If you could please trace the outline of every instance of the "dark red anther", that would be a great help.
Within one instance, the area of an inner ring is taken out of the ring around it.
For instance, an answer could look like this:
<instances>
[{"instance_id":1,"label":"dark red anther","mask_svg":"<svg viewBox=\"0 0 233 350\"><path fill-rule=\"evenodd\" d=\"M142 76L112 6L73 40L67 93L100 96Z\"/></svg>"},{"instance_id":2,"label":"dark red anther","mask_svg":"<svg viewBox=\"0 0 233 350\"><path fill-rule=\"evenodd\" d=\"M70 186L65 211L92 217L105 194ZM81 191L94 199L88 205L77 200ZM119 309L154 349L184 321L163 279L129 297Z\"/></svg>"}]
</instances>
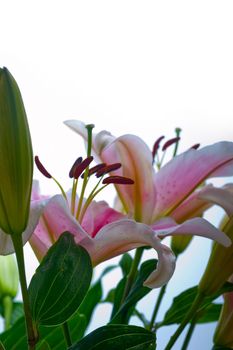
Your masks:
<instances>
[{"instance_id":1,"label":"dark red anther","mask_svg":"<svg viewBox=\"0 0 233 350\"><path fill-rule=\"evenodd\" d=\"M157 152L159 148L160 144L160 143L165 136L162 136L158 138L155 142L153 146L152 153L152 155L153 159L154 159Z\"/></svg>"},{"instance_id":2,"label":"dark red anther","mask_svg":"<svg viewBox=\"0 0 233 350\"><path fill-rule=\"evenodd\" d=\"M115 163L108 165L104 167L98 171L96 173L96 177L98 178L112 171L118 170L122 165L120 164L122 163Z\"/></svg>"},{"instance_id":3,"label":"dark red anther","mask_svg":"<svg viewBox=\"0 0 233 350\"><path fill-rule=\"evenodd\" d=\"M47 171L40 161L38 156L35 156L35 163L38 169L44 176L48 178L52 178L51 174Z\"/></svg>"},{"instance_id":4,"label":"dark red anther","mask_svg":"<svg viewBox=\"0 0 233 350\"><path fill-rule=\"evenodd\" d=\"M176 143L180 140L180 137L176 137L174 138L173 138L167 141L164 145L162 149L162 151L164 151L170 146Z\"/></svg>"},{"instance_id":5,"label":"dark red anther","mask_svg":"<svg viewBox=\"0 0 233 350\"><path fill-rule=\"evenodd\" d=\"M80 164L76 166L73 176L76 179L80 178L79 177L83 172L90 164L93 160L93 156L90 156L83 160Z\"/></svg>"},{"instance_id":6,"label":"dark red anther","mask_svg":"<svg viewBox=\"0 0 233 350\"><path fill-rule=\"evenodd\" d=\"M106 167L106 163L102 163L100 164L99 164L93 167L88 170L88 176L90 176L103 168ZM81 177L84 178L84 174L82 174Z\"/></svg>"},{"instance_id":7,"label":"dark red anther","mask_svg":"<svg viewBox=\"0 0 233 350\"><path fill-rule=\"evenodd\" d=\"M126 177L120 176L110 176L106 178L101 182L104 184L123 184L130 185L134 184L134 181L131 179Z\"/></svg>"},{"instance_id":8,"label":"dark red anther","mask_svg":"<svg viewBox=\"0 0 233 350\"><path fill-rule=\"evenodd\" d=\"M196 143L198 144L194 144L190 149L195 149L196 150L200 147L200 143Z\"/></svg>"},{"instance_id":9,"label":"dark red anther","mask_svg":"<svg viewBox=\"0 0 233 350\"><path fill-rule=\"evenodd\" d=\"M69 177L72 178L74 177L74 172L76 168L80 163L81 165L82 159L82 157L78 157L74 163L73 164L69 172Z\"/></svg>"}]
</instances>

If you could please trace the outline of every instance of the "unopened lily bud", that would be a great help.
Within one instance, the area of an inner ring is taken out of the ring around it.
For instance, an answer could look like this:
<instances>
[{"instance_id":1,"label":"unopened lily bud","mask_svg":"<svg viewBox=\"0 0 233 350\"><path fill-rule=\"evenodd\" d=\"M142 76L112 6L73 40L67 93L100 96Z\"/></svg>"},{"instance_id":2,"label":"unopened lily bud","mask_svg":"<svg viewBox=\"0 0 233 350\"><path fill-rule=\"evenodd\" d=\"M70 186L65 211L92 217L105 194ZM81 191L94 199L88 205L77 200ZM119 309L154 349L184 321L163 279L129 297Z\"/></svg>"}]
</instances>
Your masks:
<instances>
[{"instance_id":1,"label":"unopened lily bud","mask_svg":"<svg viewBox=\"0 0 233 350\"><path fill-rule=\"evenodd\" d=\"M191 241L193 237L194 236L184 235L176 235L178 236L173 236L171 240L171 248L175 255L177 256L184 252L186 248L187 248Z\"/></svg>"},{"instance_id":2,"label":"unopened lily bud","mask_svg":"<svg viewBox=\"0 0 233 350\"><path fill-rule=\"evenodd\" d=\"M231 293L225 293L224 296L224 304L223 304L220 316L216 330L214 336L214 344L218 346L233 348L233 331L232 333L233 326L233 292L229 292ZM233 282L233 278L231 278L229 282Z\"/></svg>"},{"instance_id":3,"label":"unopened lily bud","mask_svg":"<svg viewBox=\"0 0 233 350\"><path fill-rule=\"evenodd\" d=\"M0 256L0 297L1 299L5 297L5 296L9 296L13 298L17 295L19 282L18 270L17 267L16 262L13 255L9 255L5 256Z\"/></svg>"},{"instance_id":4,"label":"unopened lily bud","mask_svg":"<svg viewBox=\"0 0 233 350\"><path fill-rule=\"evenodd\" d=\"M6 68L0 68L0 227L6 234L19 234L23 232L27 225L30 203L33 168L33 161L31 140L29 128L25 111L20 91L14 78Z\"/></svg>"},{"instance_id":5,"label":"unopened lily bud","mask_svg":"<svg viewBox=\"0 0 233 350\"><path fill-rule=\"evenodd\" d=\"M207 296L212 295L218 291L229 278L232 274L233 270L233 245L226 248L218 244L214 244L210 258L203 276L199 284L198 288L201 293ZM227 222L223 228L223 232L233 241L233 215Z\"/></svg>"}]
</instances>

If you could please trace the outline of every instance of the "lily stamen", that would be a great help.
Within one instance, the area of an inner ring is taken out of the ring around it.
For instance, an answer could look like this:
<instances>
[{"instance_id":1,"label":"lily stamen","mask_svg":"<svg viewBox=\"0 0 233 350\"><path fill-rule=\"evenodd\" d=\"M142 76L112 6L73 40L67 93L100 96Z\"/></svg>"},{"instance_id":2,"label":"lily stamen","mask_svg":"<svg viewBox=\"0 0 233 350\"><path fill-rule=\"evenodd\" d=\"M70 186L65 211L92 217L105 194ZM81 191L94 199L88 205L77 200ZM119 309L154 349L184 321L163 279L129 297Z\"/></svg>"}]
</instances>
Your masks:
<instances>
[{"instance_id":1,"label":"lily stamen","mask_svg":"<svg viewBox=\"0 0 233 350\"><path fill-rule=\"evenodd\" d=\"M74 178L74 173L78 165L80 165L82 163L83 159L82 157L78 157L74 163L73 164L70 170L69 175L70 178L73 178L72 192L71 197L71 211L74 216L75 208L75 204L77 189L78 181L79 180Z\"/></svg>"},{"instance_id":2,"label":"lily stamen","mask_svg":"<svg viewBox=\"0 0 233 350\"><path fill-rule=\"evenodd\" d=\"M96 176L97 178L101 177L106 174L119 169L120 167L121 169L122 164L120 163L115 163L108 165L104 167L98 171L96 172Z\"/></svg>"},{"instance_id":3,"label":"lily stamen","mask_svg":"<svg viewBox=\"0 0 233 350\"><path fill-rule=\"evenodd\" d=\"M170 139L167 141L165 143L162 148L162 151L166 151L168 147L169 148L171 145L176 144L177 144L177 143L180 139L180 137L173 137L175 138Z\"/></svg>"},{"instance_id":4,"label":"lily stamen","mask_svg":"<svg viewBox=\"0 0 233 350\"><path fill-rule=\"evenodd\" d=\"M153 158L152 164L154 164L156 155L157 157L157 163L159 163L158 150L160 146L161 141L166 137L164 136L162 136L158 138L155 142L153 146L152 153L152 160Z\"/></svg>"},{"instance_id":5,"label":"lily stamen","mask_svg":"<svg viewBox=\"0 0 233 350\"><path fill-rule=\"evenodd\" d=\"M121 176L110 176L106 178L101 182L104 184L104 185L97 190L98 187L102 179L102 178L99 180L97 184L91 192L86 201L82 209L82 210L81 214L79 218L79 222L82 223L83 218L87 209L92 201L98 193L104 189L104 188L110 184L116 184L129 185L134 184L134 181L132 179Z\"/></svg>"},{"instance_id":6,"label":"lily stamen","mask_svg":"<svg viewBox=\"0 0 233 350\"><path fill-rule=\"evenodd\" d=\"M178 145L180 139L179 135L178 137L175 137L166 141L162 148L163 154L161 158L161 161L157 163L158 170L159 169L160 169L162 165L163 164L167 149L174 144L175 144L175 148L174 152L173 157L175 157L177 151Z\"/></svg>"},{"instance_id":7,"label":"lily stamen","mask_svg":"<svg viewBox=\"0 0 233 350\"><path fill-rule=\"evenodd\" d=\"M69 177L72 178L74 177L74 173L77 166L82 163L83 159L82 157L78 157L72 166L69 173Z\"/></svg>"},{"instance_id":8,"label":"lily stamen","mask_svg":"<svg viewBox=\"0 0 233 350\"><path fill-rule=\"evenodd\" d=\"M76 179L78 179L81 174L85 171L93 160L93 156L90 156L88 157L81 162L81 163L77 165L74 171L73 177Z\"/></svg>"},{"instance_id":9,"label":"lily stamen","mask_svg":"<svg viewBox=\"0 0 233 350\"><path fill-rule=\"evenodd\" d=\"M106 178L101 182L104 184L121 184L130 185L134 184L134 180L131 179L126 177L120 176L110 176Z\"/></svg>"},{"instance_id":10,"label":"lily stamen","mask_svg":"<svg viewBox=\"0 0 233 350\"><path fill-rule=\"evenodd\" d=\"M88 170L88 177L92 175L100 170L105 167L106 167L106 163L103 163L99 164L93 167ZM84 178L84 174L83 175L82 173L81 178Z\"/></svg>"},{"instance_id":11,"label":"lily stamen","mask_svg":"<svg viewBox=\"0 0 233 350\"><path fill-rule=\"evenodd\" d=\"M196 150L200 147L200 143L196 143L198 144L194 144L190 149L195 149Z\"/></svg>"},{"instance_id":12,"label":"lily stamen","mask_svg":"<svg viewBox=\"0 0 233 350\"><path fill-rule=\"evenodd\" d=\"M38 156L35 156L35 163L38 169L44 176L48 178L52 178L51 174L49 173L40 161Z\"/></svg>"},{"instance_id":13,"label":"lily stamen","mask_svg":"<svg viewBox=\"0 0 233 350\"><path fill-rule=\"evenodd\" d=\"M58 186L61 191L62 194L66 201L67 201L67 197L65 192L60 183L48 172L39 159L39 157L37 156L35 156L35 163L38 169L44 176L48 178L52 178L54 181Z\"/></svg>"}]
</instances>

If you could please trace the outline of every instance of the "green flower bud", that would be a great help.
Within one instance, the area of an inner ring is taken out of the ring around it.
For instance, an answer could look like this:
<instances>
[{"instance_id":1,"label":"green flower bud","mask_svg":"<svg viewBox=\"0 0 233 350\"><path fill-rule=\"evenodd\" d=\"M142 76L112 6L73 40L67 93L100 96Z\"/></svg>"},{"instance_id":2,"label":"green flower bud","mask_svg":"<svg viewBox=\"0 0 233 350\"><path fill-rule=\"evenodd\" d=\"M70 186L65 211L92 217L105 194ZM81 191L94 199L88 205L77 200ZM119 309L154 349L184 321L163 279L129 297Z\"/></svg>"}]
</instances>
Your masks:
<instances>
[{"instance_id":1,"label":"green flower bud","mask_svg":"<svg viewBox=\"0 0 233 350\"><path fill-rule=\"evenodd\" d=\"M14 78L6 68L0 69L0 227L6 234L20 234L26 229L29 213L32 181L33 167L33 159L30 133L26 115L20 91Z\"/></svg>"},{"instance_id":2,"label":"green flower bud","mask_svg":"<svg viewBox=\"0 0 233 350\"><path fill-rule=\"evenodd\" d=\"M191 241L193 237L194 236L184 235L176 235L178 236L173 236L171 240L171 248L175 255L177 256L184 252L186 248L187 248Z\"/></svg>"},{"instance_id":3,"label":"green flower bud","mask_svg":"<svg viewBox=\"0 0 233 350\"><path fill-rule=\"evenodd\" d=\"M232 348L233 346L233 331L232 333L233 325L233 292L229 293L224 294L224 304L223 304L220 316L213 340L214 340L214 344L221 347L225 347Z\"/></svg>"},{"instance_id":4,"label":"green flower bud","mask_svg":"<svg viewBox=\"0 0 233 350\"><path fill-rule=\"evenodd\" d=\"M233 273L233 244L227 248L215 243L213 246L211 254L205 271L198 288L201 293L207 296L211 295L217 292L223 285ZM224 227L223 230L229 238L233 241L233 215L227 222Z\"/></svg>"},{"instance_id":5,"label":"green flower bud","mask_svg":"<svg viewBox=\"0 0 233 350\"><path fill-rule=\"evenodd\" d=\"M10 255L6 256L0 256L0 297L1 299L5 297L5 296L9 296L13 298L17 295L19 282L18 270L17 267L16 262L13 255Z\"/></svg>"}]
</instances>

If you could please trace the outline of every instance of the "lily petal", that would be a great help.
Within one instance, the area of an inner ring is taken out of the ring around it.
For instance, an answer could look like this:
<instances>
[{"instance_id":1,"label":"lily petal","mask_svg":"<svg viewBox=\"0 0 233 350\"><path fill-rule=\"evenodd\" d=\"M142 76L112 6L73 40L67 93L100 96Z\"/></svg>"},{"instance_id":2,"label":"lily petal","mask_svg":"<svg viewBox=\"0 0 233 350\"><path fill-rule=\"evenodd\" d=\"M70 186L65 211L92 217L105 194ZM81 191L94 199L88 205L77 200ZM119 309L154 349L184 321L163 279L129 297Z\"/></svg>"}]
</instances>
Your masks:
<instances>
[{"instance_id":1,"label":"lily petal","mask_svg":"<svg viewBox=\"0 0 233 350\"><path fill-rule=\"evenodd\" d=\"M207 201L213 204L216 204L222 207L226 212L229 217L233 215L233 185L231 184L227 184L229 185L226 185L222 188L217 188L213 187L211 188L207 188L200 193L198 197L203 200Z\"/></svg>"},{"instance_id":2,"label":"lily petal","mask_svg":"<svg viewBox=\"0 0 233 350\"><path fill-rule=\"evenodd\" d=\"M98 233L93 240L87 242L84 240L79 243L87 249L92 259L93 265L97 265L103 261L111 258L135 248L145 246L150 246L156 250L158 255L158 262L157 269L153 272L150 275L143 284L151 288L159 287L167 283L172 276L175 268L175 257L172 251L167 246L163 245L154 231L147 225L139 223L129 219L123 219L104 226Z\"/></svg>"},{"instance_id":3,"label":"lily petal","mask_svg":"<svg viewBox=\"0 0 233 350\"><path fill-rule=\"evenodd\" d=\"M204 149L197 150L191 149L176 157L166 164L156 175L157 202L154 214L154 218L169 215L207 178L222 176L228 176L233 175L233 142L220 142L213 145L202 148Z\"/></svg>"},{"instance_id":4,"label":"lily petal","mask_svg":"<svg viewBox=\"0 0 233 350\"><path fill-rule=\"evenodd\" d=\"M134 217L137 221L141 221L150 225L153 212L156 203L155 174L152 164L152 155L151 151L144 141L135 135L124 135L118 138L116 138L106 131L102 131L97 134L93 134L93 142L92 147L94 152L101 161L109 164L114 163L120 163L124 166L111 174L127 177L134 180L134 185L130 186L120 185L115 185L116 188L126 213L128 213ZM87 139L87 135L84 123L74 120L68 120L63 123L83 137L86 142Z\"/></svg>"},{"instance_id":5,"label":"lily petal","mask_svg":"<svg viewBox=\"0 0 233 350\"><path fill-rule=\"evenodd\" d=\"M161 239L168 236L177 235L194 235L209 238L226 247L230 246L232 242L226 234L216 228L206 220L202 218L196 218L185 221L184 223L178 225L174 225L166 228L161 229L159 226L159 229L156 229L156 224L152 226L156 233Z\"/></svg>"},{"instance_id":6,"label":"lily petal","mask_svg":"<svg viewBox=\"0 0 233 350\"><path fill-rule=\"evenodd\" d=\"M135 184L131 186L117 185L116 186L117 191L127 213L131 213L137 221L141 221L150 225L151 221L152 215L156 202L155 173L152 164L152 155L150 150L146 144L138 137L133 135L125 135L116 139L101 151L101 160L107 163L121 162L123 166L115 174L133 179Z\"/></svg>"},{"instance_id":7,"label":"lily petal","mask_svg":"<svg viewBox=\"0 0 233 350\"><path fill-rule=\"evenodd\" d=\"M95 237L95 236L102 227L112 222L122 219L124 215L108 206L107 202L103 201L95 202L97 201L92 201L85 214L81 224L85 231L88 232L91 237Z\"/></svg>"},{"instance_id":8,"label":"lily petal","mask_svg":"<svg viewBox=\"0 0 233 350\"><path fill-rule=\"evenodd\" d=\"M45 201L40 201L40 203L32 203L31 205L29 217L28 224L25 231L23 232L22 236L23 244L25 244L29 239L32 235L39 221L42 212L45 205ZM4 231L0 230L0 243L1 241L0 250L0 255L6 255L14 253L14 249L11 237L9 234L4 233Z\"/></svg>"},{"instance_id":9,"label":"lily petal","mask_svg":"<svg viewBox=\"0 0 233 350\"><path fill-rule=\"evenodd\" d=\"M214 204L203 197L202 198L202 194L206 192L209 188L213 188L213 185L210 184L195 191L185 200L176 208L174 210L171 214L171 215L175 220L178 224L188 219L196 217L201 217L207 209L211 207Z\"/></svg>"},{"instance_id":10,"label":"lily petal","mask_svg":"<svg viewBox=\"0 0 233 350\"><path fill-rule=\"evenodd\" d=\"M103 130L97 134L93 132L92 139L92 149L94 153L93 155L97 161L101 161L100 156L103 148L115 139L111 134L110 132ZM77 133L81 136L82 136L86 144L87 144L88 134L87 135L87 130L85 125L82 121L76 120L66 120L68 121L64 121L64 124Z\"/></svg>"},{"instance_id":11,"label":"lily petal","mask_svg":"<svg viewBox=\"0 0 233 350\"><path fill-rule=\"evenodd\" d=\"M68 231L75 235L77 243L86 237L87 241L89 238L86 232L71 214L68 206L63 196L61 195L57 195L47 200L42 214L39 222L34 231L34 233L30 240L30 243L36 255L39 260L45 255L47 251L63 232ZM37 200L35 204L40 203Z\"/></svg>"}]
</instances>

